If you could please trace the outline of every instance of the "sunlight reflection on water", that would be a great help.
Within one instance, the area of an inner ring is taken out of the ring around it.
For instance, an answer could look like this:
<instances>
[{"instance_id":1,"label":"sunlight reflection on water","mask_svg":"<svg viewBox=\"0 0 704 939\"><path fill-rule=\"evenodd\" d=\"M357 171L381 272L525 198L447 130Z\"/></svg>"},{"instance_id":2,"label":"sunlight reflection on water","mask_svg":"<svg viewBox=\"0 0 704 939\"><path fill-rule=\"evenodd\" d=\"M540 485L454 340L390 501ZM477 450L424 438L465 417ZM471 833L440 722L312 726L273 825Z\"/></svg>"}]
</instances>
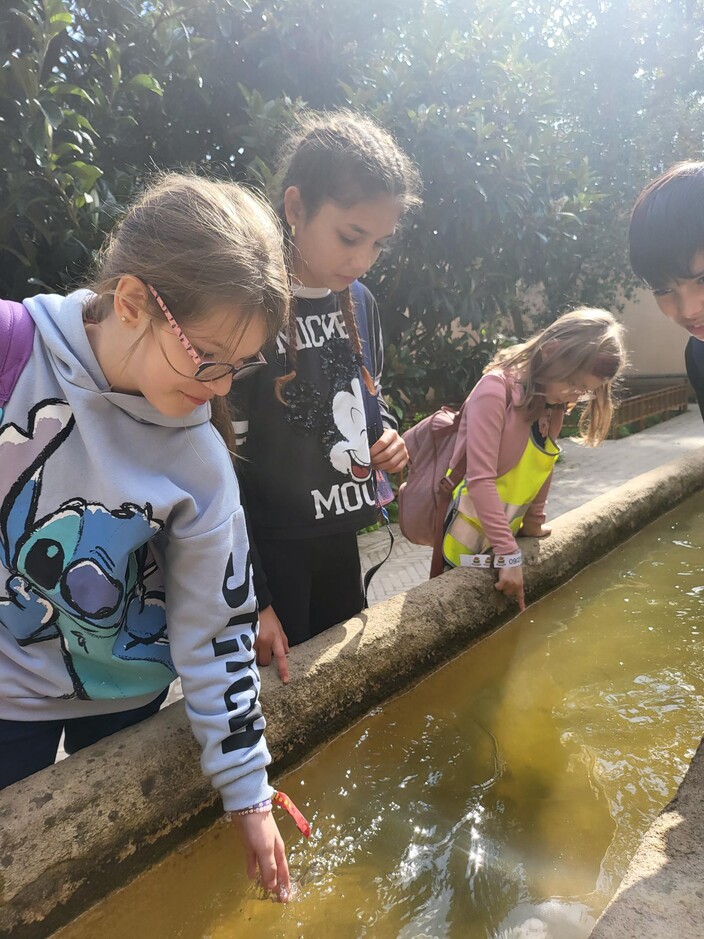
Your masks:
<instances>
[{"instance_id":1,"label":"sunlight reflection on water","mask_svg":"<svg viewBox=\"0 0 704 939\"><path fill-rule=\"evenodd\" d=\"M616 888L644 831L677 788L704 727L704 673L698 638L704 580L699 558L704 538L704 495L692 500L411 690L370 714L280 783L314 825L310 843L300 841L286 819L281 819L299 895L286 907L262 901L263 893L245 883L230 830L220 824L63 932L64 939L118 939L127 935L192 939L319 937L510 939L583 939Z\"/></svg>"}]
</instances>

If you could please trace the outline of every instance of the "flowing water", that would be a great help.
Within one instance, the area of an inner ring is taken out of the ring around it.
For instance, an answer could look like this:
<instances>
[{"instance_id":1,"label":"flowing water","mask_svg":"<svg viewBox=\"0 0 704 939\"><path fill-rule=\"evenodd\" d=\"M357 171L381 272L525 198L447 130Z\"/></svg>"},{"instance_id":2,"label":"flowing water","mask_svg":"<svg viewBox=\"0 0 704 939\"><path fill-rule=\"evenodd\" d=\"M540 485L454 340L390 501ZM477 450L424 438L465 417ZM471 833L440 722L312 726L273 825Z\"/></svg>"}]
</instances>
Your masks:
<instances>
[{"instance_id":1,"label":"flowing water","mask_svg":"<svg viewBox=\"0 0 704 939\"><path fill-rule=\"evenodd\" d=\"M400 697L367 715L302 767L277 781L314 824L310 842L301 840L289 819L277 810L299 891L288 906L273 903L244 878L242 854L231 830L222 822L60 932L62 939L174 939L240 939L272 937L407 939L582 939L615 890L646 828L675 792L704 730L704 670L700 631L704 594L704 497L695 497Z\"/></svg>"}]
</instances>

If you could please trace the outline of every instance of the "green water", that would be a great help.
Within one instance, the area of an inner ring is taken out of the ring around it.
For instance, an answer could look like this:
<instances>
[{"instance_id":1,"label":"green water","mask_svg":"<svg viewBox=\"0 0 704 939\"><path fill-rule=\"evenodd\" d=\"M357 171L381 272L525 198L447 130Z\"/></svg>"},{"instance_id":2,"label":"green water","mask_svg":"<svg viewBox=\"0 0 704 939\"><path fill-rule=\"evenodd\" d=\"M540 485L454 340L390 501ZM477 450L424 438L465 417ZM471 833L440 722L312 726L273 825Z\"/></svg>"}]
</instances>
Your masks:
<instances>
[{"instance_id":1,"label":"green water","mask_svg":"<svg viewBox=\"0 0 704 939\"><path fill-rule=\"evenodd\" d=\"M372 712L301 768L278 781L314 824L314 835L304 843L286 816L278 813L298 888L298 898L286 906L271 902L245 880L241 851L231 830L222 822L61 932L62 939L161 939L331 937L505 939L579 939L585 937L615 890L646 828L675 792L704 730L704 681L700 629L704 591L704 494L685 504L399 698Z\"/></svg>"}]
</instances>

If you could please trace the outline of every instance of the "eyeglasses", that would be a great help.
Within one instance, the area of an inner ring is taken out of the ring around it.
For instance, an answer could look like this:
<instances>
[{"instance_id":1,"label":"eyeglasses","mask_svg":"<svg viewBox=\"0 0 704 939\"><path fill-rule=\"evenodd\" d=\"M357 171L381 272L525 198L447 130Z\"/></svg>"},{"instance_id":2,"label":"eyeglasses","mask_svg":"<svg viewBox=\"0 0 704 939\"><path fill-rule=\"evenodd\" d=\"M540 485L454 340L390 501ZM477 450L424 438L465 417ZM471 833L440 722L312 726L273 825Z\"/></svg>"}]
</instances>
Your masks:
<instances>
[{"instance_id":1,"label":"eyeglasses","mask_svg":"<svg viewBox=\"0 0 704 939\"><path fill-rule=\"evenodd\" d=\"M560 390L560 395L567 397L577 403L583 403L597 399L597 394L595 391L584 389L567 387Z\"/></svg>"},{"instance_id":2,"label":"eyeglasses","mask_svg":"<svg viewBox=\"0 0 704 939\"><path fill-rule=\"evenodd\" d=\"M193 378L200 382L208 382L231 376L233 381L239 380L250 375L268 363L261 352L237 366L230 363L218 362L205 362L198 354L170 312L160 295L152 285L147 283L147 287L165 316L170 327L181 343L197 367Z\"/></svg>"}]
</instances>

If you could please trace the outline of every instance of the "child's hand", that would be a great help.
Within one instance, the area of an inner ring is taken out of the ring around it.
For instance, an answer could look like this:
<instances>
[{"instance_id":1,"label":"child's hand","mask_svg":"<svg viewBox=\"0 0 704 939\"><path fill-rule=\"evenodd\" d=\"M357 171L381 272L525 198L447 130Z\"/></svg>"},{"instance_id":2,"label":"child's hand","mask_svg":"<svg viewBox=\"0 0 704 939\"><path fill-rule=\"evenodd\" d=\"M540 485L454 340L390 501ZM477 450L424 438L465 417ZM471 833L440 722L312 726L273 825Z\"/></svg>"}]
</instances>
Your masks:
<instances>
[{"instance_id":1,"label":"child's hand","mask_svg":"<svg viewBox=\"0 0 704 939\"><path fill-rule=\"evenodd\" d=\"M258 871L261 884L267 890L276 893L279 902L287 902L290 895L291 885L284 844L271 812L246 815L232 815L240 830L245 843L248 876L252 879L256 879Z\"/></svg>"},{"instance_id":2,"label":"child's hand","mask_svg":"<svg viewBox=\"0 0 704 939\"><path fill-rule=\"evenodd\" d=\"M522 567L499 568L499 575L497 583L495 585L495 589L503 592L506 597L513 597L517 600L520 612L524 612L525 607L523 572Z\"/></svg>"},{"instance_id":3,"label":"child's hand","mask_svg":"<svg viewBox=\"0 0 704 939\"><path fill-rule=\"evenodd\" d=\"M254 646L257 656L257 664L261 666L269 666L274 656L281 681L286 685L289 681L289 671L286 657L290 651L288 641L280 621L274 610L271 605L259 612L259 631Z\"/></svg>"},{"instance_id":4,"label":"child's hand","mask_svg":"<svg viewBox=\"0 0 704 939\"><path fill-rule=\"evenodd\" d=\"M399 473L408 462L408 453L403 439L396 430L387 428L382 435L370 449L372 467L376 470L381 470L391 474Z\"/></svg>"},{"instance_id":5,"label":"child's hand","mask_svg":"<svg viewBox=\"0 0 704 939\"><path fill-rule=\"evenodd\" d=\"M532 537L541 538L549 536L551 533L551 528L542 525L537 523L528 521L529 522L524 522L518 533L518 537Z\"/></svg>"}]
</instances>

